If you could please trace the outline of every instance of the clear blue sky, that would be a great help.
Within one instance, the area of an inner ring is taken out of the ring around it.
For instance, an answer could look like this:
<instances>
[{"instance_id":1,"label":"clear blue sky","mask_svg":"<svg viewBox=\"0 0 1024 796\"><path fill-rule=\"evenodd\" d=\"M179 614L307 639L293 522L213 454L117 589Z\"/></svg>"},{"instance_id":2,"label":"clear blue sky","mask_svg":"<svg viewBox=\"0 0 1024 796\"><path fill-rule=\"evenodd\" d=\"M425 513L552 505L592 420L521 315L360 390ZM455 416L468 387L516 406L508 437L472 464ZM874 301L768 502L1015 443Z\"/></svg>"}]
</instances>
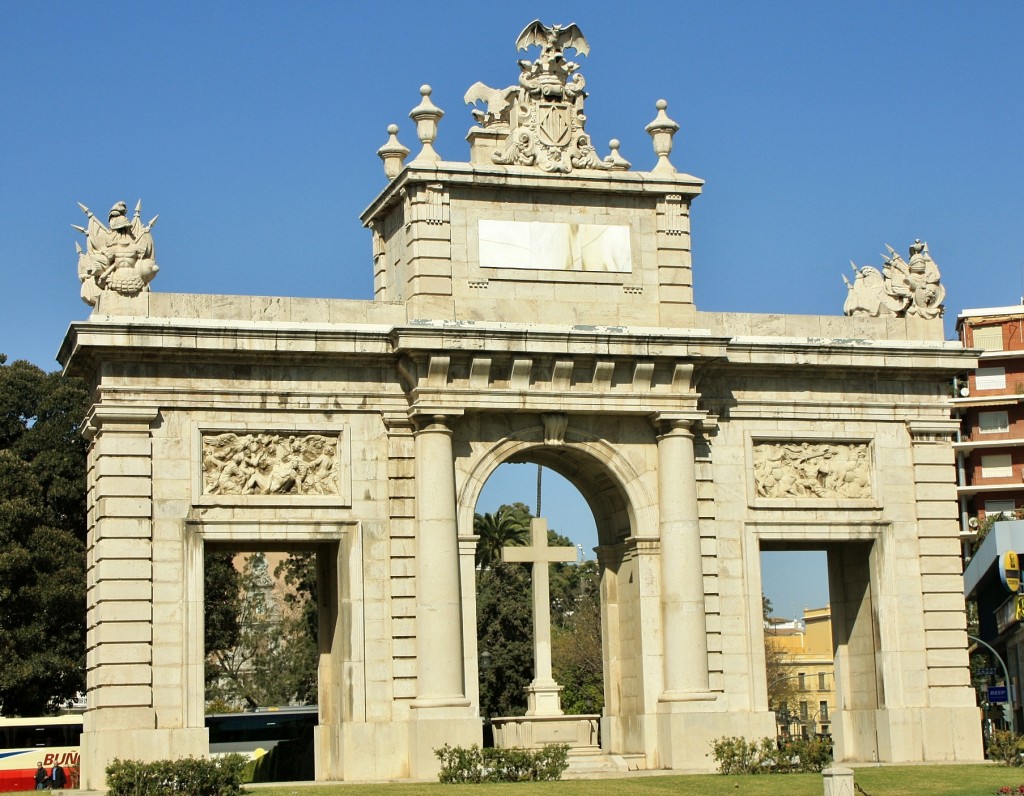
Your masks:
<instances>
[{"instance_id":1,"label":"clear blue sky","mask_svg":"<svg viewBox=\"0 0 1024 796\"><path fill-rule=\"evenodd\" d=\"M376 149L386 141L385 126L395 121L406 146L417 145L408 112L419 100L420 83L434 85L433 99L446 113L436 147L445 159L466 160L465 134L472 122L462 94L477 80L500 87L517 80L515 37L538 11L513 4L448 3L218 2L120 5L4 3L0 11L0 260L5 280L0 317L0 351L50 368L68 323L88 315L78 296L72 224L83 222L76 200L104 214L115 201L143 199L145 217L161 214L155 233L159 291L370 298L372 285L370 235L359 226L358 215L385 183ZM1024 5L1019 2L721 3L543 3L545 22L578 23L591 44L591 56L579 59L588 82L588 130L602 155L609 138L620 138L622 154L641 170L656 162L645 129L660 97L681 127L671 159L677 168L708 180L693 209L694 290L701 309L822 314L841 312L849 260L875 265L886 242L903 251L916 236L927 241L943 276L949 318L964 308L1018 303L1024 268L1024 109L1022 103ZM770 594L778 607L806 600Z\"/></svg>"}]
</instances>

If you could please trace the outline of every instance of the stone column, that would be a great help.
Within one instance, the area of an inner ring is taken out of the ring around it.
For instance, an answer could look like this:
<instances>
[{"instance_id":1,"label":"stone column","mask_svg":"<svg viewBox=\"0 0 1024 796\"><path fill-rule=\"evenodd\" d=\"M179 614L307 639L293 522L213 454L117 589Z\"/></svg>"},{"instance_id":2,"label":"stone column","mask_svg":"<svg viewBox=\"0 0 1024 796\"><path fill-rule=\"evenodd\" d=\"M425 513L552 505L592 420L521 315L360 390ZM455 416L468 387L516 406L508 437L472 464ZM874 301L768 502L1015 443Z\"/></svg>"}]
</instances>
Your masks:
<instances>
[{"instance_id":1,"label":"stone column","mask_svg":"<svg viewBox=\"0 0 1024 796\"><path fill-rule=\"evenodd\" d=\"M691 429L692 419L663 416L658 419L660 433L658 438L659 504L661 551L662 622L664 643L664 688L659 700L665 702L710 699L704 593L693 439Z\"/></svg>"},{"instance_id":2,"label":"stone column","mask_svg":"<svg viewBox=\"0 0 1024 796\"><path fill-rule=\"evenodd\" d=\"M411 703L410 742L410 777L418 779L430 779L436 776L439 764L433 750L447 743L456 746L468 746L483 740L480 720L466 695L460 570L451 415L433 413L418 415L415 436L416 512L417 522L416 583L417 608L416 613L417 698Z\"/></svg>"},{"instance_id":3,"label":"stone column","mask_svg":"<svg viewBox=\"0 0 1024 796\"><path fill-rule=\"evenodd\" d=\"M466 705L463 659L462 614L452 433L450 416L434 414L420 417L415 437L416 459L415 463L418 537L417 550L417 603L418 695L414 705L418 707Z\"/></svg>"}]
</instances>

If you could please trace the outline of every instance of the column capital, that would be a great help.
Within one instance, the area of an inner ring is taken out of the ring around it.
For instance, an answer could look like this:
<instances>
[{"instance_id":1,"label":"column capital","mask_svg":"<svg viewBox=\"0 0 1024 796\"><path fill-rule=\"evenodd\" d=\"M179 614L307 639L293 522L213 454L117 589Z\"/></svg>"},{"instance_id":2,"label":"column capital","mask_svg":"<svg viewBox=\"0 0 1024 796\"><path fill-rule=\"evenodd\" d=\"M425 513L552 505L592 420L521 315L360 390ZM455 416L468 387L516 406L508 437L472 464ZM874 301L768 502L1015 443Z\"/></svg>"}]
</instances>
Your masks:
<instances>
[{"instance_id":1,"label":"column capital","mask_svg":"<svg viewBox=\"0 0 1024 796\"><path fill-rule=\"evenodd\" d=\"M98 404L92 406L82 425L81 434L86 440L91 440L102 430L108 430L112 428L125 431L131 431L150 430L152 424L159 416L160 412L159 407L154 406L118 405L106 405Z\"/></svg>"},{"instance_id":2,"label":"column capital","mask_svg":"<svg viewBox=\"0 0 1024 796\"><path fill-rule=\"evenodd\" d=\"M657 438L673 436L695 437L698 430L705 432L715 432L718 426L717 417L706 413L696 412L660 412L652 414L649 419L655 429Z\"/></svg>"},{"instance_id":3,"label":"column capital","mask_svg":"<svg viewBox=\"0 0 1024 796\"><path fill-rule=\"evenodd\" d=\"M464 415L464 411L460 410L421 408L414 408L409 411L409 417L414 426L415 433L430 432L451 434L455 422Z\"/></svg>"}]
</instances>

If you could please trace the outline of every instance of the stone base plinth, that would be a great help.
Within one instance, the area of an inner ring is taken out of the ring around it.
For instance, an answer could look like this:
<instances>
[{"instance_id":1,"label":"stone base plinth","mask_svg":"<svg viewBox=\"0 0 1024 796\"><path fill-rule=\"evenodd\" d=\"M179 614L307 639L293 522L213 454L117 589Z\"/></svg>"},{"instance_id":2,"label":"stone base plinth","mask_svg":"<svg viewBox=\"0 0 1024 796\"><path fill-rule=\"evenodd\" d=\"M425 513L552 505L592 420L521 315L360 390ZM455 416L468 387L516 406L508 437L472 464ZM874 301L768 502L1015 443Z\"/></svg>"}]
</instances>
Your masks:
<instances>
[{"instance_id":1,"label":"stone base plinth","mask_svg":"<svg viewBox=\"0 0 1024 796\"><path fill-rule=\"evenodd\" d=\"M317 781L384 781L410 778L409 760L402 752L410 735L407 722L343 722L336 725L319 725L314 730L315 756L315 777ZM380 750L393 750L387 754L382 754Z\"/></svg>"},{"instance_id":2,"label":"stone base plinth","mask_svg":"<svg viewBox=\"0 0 1024 796\"><path fill-rule=\"evenodd\" d=\"M526 717L555 717L564 715L560 703L560 695L563 689L559 684L553 682L541 684L535 681L525 688L528 702Z\"/></svg>"},{"instance_id":3,"label":"stone base plinth","mask_svg":"<svg viewBox=\"0 0 1024 796\"><path fill-rule=\"evenodd\" d=\"M598 732L600 716L596 714L579 715L502 717L492 719L495 748L540 748L549 744L566 744L575 749L589 749L596 750L600 748Z\"/></svg>"},{"instance_id":4,"label":"stone base plinth","mask_svg":"<svg viewBox=\"0 0 1024 796\"><path fill-rule=\"evenodd\" d=\"M854 773L852 769L837 767L827 768L822 771L824 796L855 796L854 787Z\"/></svg>"},{"instance_id":5,"label":"stone base plinth","mask_svg":"<svg viewBox=\"0 0 1024 796\"><path fill-rule=\"evenodd\" d=\"M468 705L417 707L410 712L409 733L409 777L418 780L435 780L441 767L435 751L446 744L455 747L465 747L482 744L482 725L480 717L473 714Z\"/></svg>"},{"instance_id":6,"label":"stone base plinth","mask_svg":"<svg viewBox=\"0 0 1024 796\"><path fill-rule=\"evenodd\" d=\"M696 702L660 702L657 716L658 736L658 768L700 773L713 773L718 769L712 753L712 744L716 738L740 736L750 739L773 738L776 732L774 714L770 712L725 712L713 703L700 701Z\"/></svg>"},{"instance_id":7,"label":"stone base plinth","mask_svg":"<svg viewBox=\"0 0 1024 796\"><path fill-rule=\"evenodd\" d=\"M970 707L895 708L871 710L837 710L832 725L836 762L872 762L905 763L929 761L948 761L967 762L980 761L984 759L978 708Z\"/></svg>"},{"instance_id":8,"label":"stone base plinth","mask_svg":"<svg viewBox=\"0 0 1024 796\"><path fill-rule=\"evenodd\" d=\"M147 762L164 759L204 758L209 755L209 737L206 727L185 729L110 729L83 732L81 739L81 788L87 790L106 790L106 768L115 758Z\"/></svg>"}]
</instances>

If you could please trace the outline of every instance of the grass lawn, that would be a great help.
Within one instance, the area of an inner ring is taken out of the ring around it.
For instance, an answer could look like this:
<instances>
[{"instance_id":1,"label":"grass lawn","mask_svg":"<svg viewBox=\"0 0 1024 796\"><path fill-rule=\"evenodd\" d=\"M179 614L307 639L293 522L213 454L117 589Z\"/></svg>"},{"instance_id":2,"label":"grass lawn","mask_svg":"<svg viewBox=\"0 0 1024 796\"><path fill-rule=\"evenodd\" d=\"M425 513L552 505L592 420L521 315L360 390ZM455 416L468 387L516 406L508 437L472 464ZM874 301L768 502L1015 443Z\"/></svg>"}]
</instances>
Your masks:
<instances>
[{"instance_id":1,"label":"grass lawn","mask_svg":"<svg viewBox=\"0 0 1024 796\"><path fill-rule=\"evenodd\" d=\"M261 785L245 789L254 796L439 796L450 793L456 796L642 796L723 796L739 794L749 796L822 796L822 777L816 773L754 776L651 776L617 779L562 781L558 782L469 785L414 784L330 785L303 784L299 786ZM976 796L995 793L997 788L1005 785L1014 786L1024 783L1024 769L1013 769L995 765L917 765L855 768L855 782L870 796ZM62 791L69 796L77 791Z\"/></svg>"},{"instance_id":2,"label":"grass lawn","mask_svg":"<svg viewBox=\"0 0 1024 796\"><path fill-rule=\"evenodd\" d=\"M752 776L657 776L596 780L575 780L545 783L466 785L417 784L302 786L262 786L250 789L254 796L419 796L440 796L443 792L459 796L623 796L637 794L684 796L725 796L730 793L752 796L822 796L822 776L814 774L787 774ZM855 781L870 796L976 796L980 794L993 794L999 786L1024 784L1024 769L1011 769L995 765L922 765L918 766L888 766L855 769Z\"/></svg>"}]
</instances>

